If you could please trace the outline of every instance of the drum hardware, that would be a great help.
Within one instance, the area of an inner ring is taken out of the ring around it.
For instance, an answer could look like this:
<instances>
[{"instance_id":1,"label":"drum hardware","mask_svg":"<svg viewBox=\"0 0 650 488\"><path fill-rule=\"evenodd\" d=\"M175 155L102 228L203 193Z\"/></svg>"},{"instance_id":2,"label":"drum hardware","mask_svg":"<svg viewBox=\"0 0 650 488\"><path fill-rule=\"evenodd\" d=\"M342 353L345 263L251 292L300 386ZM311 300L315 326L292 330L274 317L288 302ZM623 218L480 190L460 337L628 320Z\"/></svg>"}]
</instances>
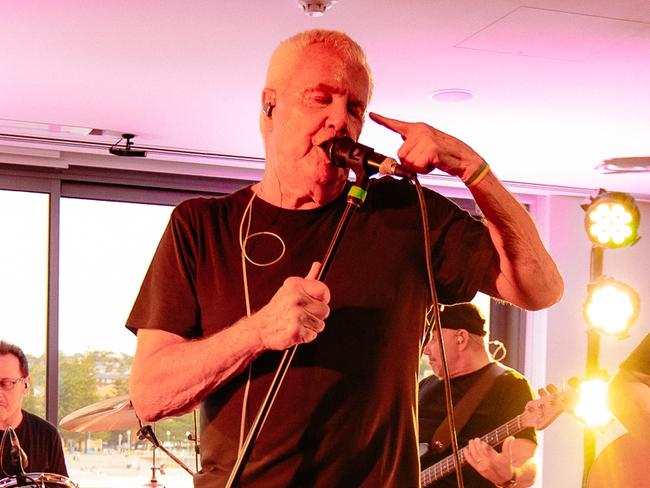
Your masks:
<instances>
[{"instance_id":1,"label":"drum hardware","mask_svg":"<svg viewBox=\"0 0 650 488\"><path fill-rule=\"evenodd\" d=\"M0 488L16 488L20 487L25 488L79 488L77 484L73 482L68 478L61 475L49 473L25 473L27 474L14 476L0 480Z\"/></svg>"},{"instance_id":2,"label":"drum hardware","mask_svg":"<svg viewBox=\"0 0 650 488\"><path fill-rule=\"evenodd\" d=\"M147 440L153 444L151 469L152 473L150 482L144 486L160 488L165 488L157 479L157 473L164 474L164 465L156 466L156 449L159 448L168 455L171 459L192 476L196 474L187 465L158 441L155 432L155 426L142 423L127 395L124 395L101 401L79 409L64 417L59 424L61 428L74 432L96 432L129 429L138 425L139 429L137 435L140 440ZM197 411L194 409L194 434L190 434L187 438L195 444L194 448L196 467L197 472L199 468L199 455ZM1 484L0 488L5 488Z\"/></svg>"},{"instance_id":3,"label":"drum hardware","mask_svg":"<svg viewBox=\"0 0 650 488\"><path fill-rule=\"evenodd\" d=\"M138 437L141 441L145 439L151 442L154 447L154 454L156 447L160 449L164 452L174 461L182 468L192 476L195 474L185 463L170 451L159 442L151 425L145 425L140 428L137 434ZM154 467L152 467L153 474L155 478L155 460L154 462Z\"/></svg>"},{"instance_id":4,"label":"drum hardware","mask_svg":"<svg viewBox=\"0 0 650 488\"><path fill-rule=\"evenodd\" d=\"M152 456L151 477L150 482L144 485L144 487L155 488L165 488L163 484L158 482L156 475L157 470L161 475L164 475L164 464L158 465L156 463L156 451L157 447L154 443L152 450ZM144 439L144 435L141 435L144 429L140 423L141 427L139 431L138 431L137 435L140 440ZM155 423L154 427L145 426L149 428L155 437Z\"/></svg>"},{"instance_id":5,"label":"drum hardware","mask_svg":"<svg viewBox=\"0 0 650 488\"><path fill-rule=\"evenodd\" d=\"M197 473L200 470L199 463L200 448L199 441L198 424L199 426L198 417L198 410L194 408L193 413L193 419L194 433L187 436L188 440L194 443L195 465L195 469Z\"/></svg>"}]
</instances>

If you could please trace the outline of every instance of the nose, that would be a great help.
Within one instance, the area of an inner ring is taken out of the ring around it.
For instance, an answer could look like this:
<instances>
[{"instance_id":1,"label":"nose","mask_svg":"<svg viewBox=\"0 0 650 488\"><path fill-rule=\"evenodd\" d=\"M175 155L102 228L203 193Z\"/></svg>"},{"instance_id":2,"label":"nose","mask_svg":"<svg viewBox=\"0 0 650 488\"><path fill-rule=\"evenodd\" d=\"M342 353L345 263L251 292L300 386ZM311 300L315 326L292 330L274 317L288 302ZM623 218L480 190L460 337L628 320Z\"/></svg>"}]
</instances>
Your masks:
<instances>
[{"instance_id":1,"label":"nose","mask_svg":"<svg viewBox=\"0 0 650 488\"><path fill-rule=\"evenodd\" d=\"M328 107L328 114L326 123L327 127L333 129L336 133L336 137L343 137L347 135L348 121L349 114L347 108L347 100L342 97L334 100Z\"/></svg>"}]
</instances>

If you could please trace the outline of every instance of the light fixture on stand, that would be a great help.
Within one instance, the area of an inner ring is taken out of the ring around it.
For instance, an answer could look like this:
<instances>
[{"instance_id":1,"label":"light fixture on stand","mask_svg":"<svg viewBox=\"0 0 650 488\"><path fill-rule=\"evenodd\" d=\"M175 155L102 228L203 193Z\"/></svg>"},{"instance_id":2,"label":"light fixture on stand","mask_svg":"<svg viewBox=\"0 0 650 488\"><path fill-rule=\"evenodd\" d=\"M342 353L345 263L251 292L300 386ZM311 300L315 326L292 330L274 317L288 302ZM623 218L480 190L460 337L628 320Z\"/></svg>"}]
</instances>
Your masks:
<instances>
[{"instance_id":1,"label":"light fixture on stand","mask_svg":"<svg viewBox=\"0 0 650 488\"><path fill-rule=\"evenodd\" d=\"M639 307L640 299L638 293L629 285L611 278L601 277L597 282L588 284L588 295L583 306L584 319L591 328L602 334L623 338L628 336L627 332L639 315Z\"/></svg>"},{"instance_id":2,"label":"light fixture on stand","mask_svg":"<svg viewBox=\"0 0 650 488\"><path fill-rule=\"evenodd\" d=\"M639 210L633 198L628 194L617 192L610 192L600 189L595 197L591 197L590 202L581 206L585 212L584 224L587 235L592 244L590 258L590 277L588 287L588 295L583 307L584 318L588 325L587 336L586 381L607 375L600 369L599 362L601 334L614 335L620 338L627 338L627 331L639 314L639 295L628 285L603 276L604 251L606 248L615 249L633 245L639 240L638 231L640 216ZM596 455L596 433L594 429L586 426L584 431L583 474L583 485L585 485Z\"/></svg>"},{"instance_id":3,"label":"light fixture on stand","mask_svg":"<svg viewBox=\"0 0 650 488\"><path fill-rule=\"evenodd\" d=\"M592 376L581 380L575 377L570 379L568 384L578 392L578 400L573 410L573 414L579 422L589 429L597 429L604 430L614 418L608 410L606 397L609 379L606 371L602 371Z\"/></svg>"},{"instance_id":4,"label":"light fixture on stand","mask_svg":"<svg viewBox=\"0 0 650 488\"><path fill-rule=\"evenodd\" d=\"M610 192L600 189L597 196L591 198L591 203L582 206L586 213L584 222L588 237L597 246L612 248L618 248L633 245L639 240L638 229L640 218L639 209L631 195L619 192Z\"/></svg>"}]
</instances>

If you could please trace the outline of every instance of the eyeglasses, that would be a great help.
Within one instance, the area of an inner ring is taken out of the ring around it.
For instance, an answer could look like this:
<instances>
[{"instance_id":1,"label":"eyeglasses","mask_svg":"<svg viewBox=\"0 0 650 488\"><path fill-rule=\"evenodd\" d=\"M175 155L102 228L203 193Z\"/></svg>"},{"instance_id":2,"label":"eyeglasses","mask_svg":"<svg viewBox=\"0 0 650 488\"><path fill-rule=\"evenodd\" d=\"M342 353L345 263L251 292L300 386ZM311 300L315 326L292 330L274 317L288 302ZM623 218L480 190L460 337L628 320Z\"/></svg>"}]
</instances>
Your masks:
<instances>
[{"instance_id":1,"label":"eyeglasses","mask_svg":"<svg viewBox=\"0 0 650 488\"><path fill-rule=\"evenodd\" d=\"M7 378L0 378L0 389L4 391L11 391L15 386L18 382L23 381L27 378L24 377L20 377L15 379Z\"/></svg>"}]
</instances>

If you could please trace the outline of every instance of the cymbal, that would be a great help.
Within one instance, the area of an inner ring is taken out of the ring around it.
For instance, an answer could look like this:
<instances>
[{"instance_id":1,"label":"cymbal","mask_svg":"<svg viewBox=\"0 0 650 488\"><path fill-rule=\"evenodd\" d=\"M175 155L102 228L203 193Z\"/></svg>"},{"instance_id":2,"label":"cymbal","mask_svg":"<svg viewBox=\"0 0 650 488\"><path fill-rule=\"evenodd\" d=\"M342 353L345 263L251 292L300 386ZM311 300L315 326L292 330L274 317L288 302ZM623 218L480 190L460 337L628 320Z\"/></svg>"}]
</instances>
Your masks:
<instances>
[{"instance_id":1,"label":"cymbal","mask_svg":"<svg viewBox=\"0 0 650 488\"><path fill-rule=\"evenodd\" d=\"M64 417L59 424L61 428L74 432L92 432L118 430L122 430L141 425L127 394L117 397L104 400L79 409Z\"/></svg>"}]
</instances>

